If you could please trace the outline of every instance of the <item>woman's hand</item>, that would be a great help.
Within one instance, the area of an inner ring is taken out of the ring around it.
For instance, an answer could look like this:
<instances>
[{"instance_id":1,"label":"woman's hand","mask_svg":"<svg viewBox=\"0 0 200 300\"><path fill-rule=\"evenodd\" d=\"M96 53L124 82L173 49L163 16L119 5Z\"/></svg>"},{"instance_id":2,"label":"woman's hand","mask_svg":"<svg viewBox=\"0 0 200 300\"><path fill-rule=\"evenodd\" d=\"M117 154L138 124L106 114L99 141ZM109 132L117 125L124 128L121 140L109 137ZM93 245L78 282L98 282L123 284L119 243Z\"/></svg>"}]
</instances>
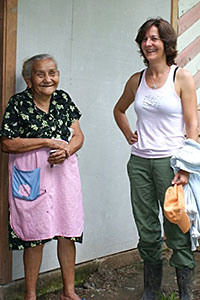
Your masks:
<instances>
[{"instance_id":1,"label":"woman's hand","mask_svg":"<svg viewBox=\"0 0 200 300\"><path fill-rule=\"evenodd\" d=\"M190 173L186 171L182 170L181 170L177 172L174 177L172 181L173 186L175 184L179 185L182 184L183 186L187 184L189 181L189 175Z\"/></svg>"},{"instance_id":2,"label":"woman's hand","mask_svg":"<svg viewBox=\"0 0 200 300\"><path fill-rule=\"evenodd\" d=\"M137 142L138 141L138 137L137 132L136 130L130 137L127 137L127 140L130 145L131 145Z\"/></svg>"},{"instance_id":3,"label":"woman's hand","mask_svg":"<svg viewBox=\"0 0 200 300\"><path fill-rule=\"evenodd\" d=\"M49 145L51 149L50 151L50 155L48 159L48 161L52 166L56 164L61 164L63 163L65 159L69 157L71 153L70 152L70 145L64 141L60 140L56 140L52 139L51 141L50 139L50 145Z\"/></svg>"},{"instance_id":4,"label":"woman's hand","mask_svg":"<svg viewBox=\"0 0 200 300\"><path fill-rule=\"evenodd\" d=\"M48 159L48 161L52 166L56 164L62 164L65 160L65 159L69 157L69 155L65 150L61 149L52 150L52 154L50 149L50 155Z\"/></svg>"},{"instance_id":5,"label":"woman's hand","mask_svg":"<svg viewBox=\"0 0 200 300\"><path fill-rule=\"evenodd\" d=\"M67 158L69 155L70 157L70 147L68 143L62 140L56 139L49 139L49 143L48 147L54 150L62 150L66 151Z\"/></svg>"}]
</instances>

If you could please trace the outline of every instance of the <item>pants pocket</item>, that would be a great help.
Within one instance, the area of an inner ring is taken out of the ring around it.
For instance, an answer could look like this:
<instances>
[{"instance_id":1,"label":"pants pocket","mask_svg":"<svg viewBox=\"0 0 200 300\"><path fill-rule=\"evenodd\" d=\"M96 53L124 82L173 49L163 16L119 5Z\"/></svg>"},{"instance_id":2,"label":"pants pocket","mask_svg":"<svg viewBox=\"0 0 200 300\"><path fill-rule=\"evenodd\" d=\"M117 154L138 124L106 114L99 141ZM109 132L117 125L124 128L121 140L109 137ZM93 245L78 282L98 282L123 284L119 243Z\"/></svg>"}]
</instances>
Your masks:
<instances>
[{"instance_id":1,"label":"pants pocket","mask_svg":"<svg viewBox=\"0 0 200 300\"><path fill-rule=\"evenodd\" d=\"M31 201L35 200L40 194L40 168L37 168L33 170L28 171L20 170L15 166L13 166L12 183L12 189L13 197L24 200Z\"/></svg>"}]
</instances>

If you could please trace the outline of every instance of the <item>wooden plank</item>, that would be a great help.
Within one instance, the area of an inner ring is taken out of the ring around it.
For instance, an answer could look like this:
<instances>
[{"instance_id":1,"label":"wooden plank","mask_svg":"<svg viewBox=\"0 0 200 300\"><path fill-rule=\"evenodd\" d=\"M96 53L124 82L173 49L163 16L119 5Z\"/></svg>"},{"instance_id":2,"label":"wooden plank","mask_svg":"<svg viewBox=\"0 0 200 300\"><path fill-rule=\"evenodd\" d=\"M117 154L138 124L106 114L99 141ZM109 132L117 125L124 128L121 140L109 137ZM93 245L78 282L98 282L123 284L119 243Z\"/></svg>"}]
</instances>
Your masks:
<instances>
[{"instance_id":1,"label":"wooden plank","mask_svg":"<svg viewBox=\"0 0 200 300\"><path fill-rule=\"evenodd\" d=\"M184 32L196 22L200 19L200 2L197 4L188 11L182 16L181 17L178 22L179 31L179 35L180 35Z\"/></svg>"},{"instance_id":2,"label":"wooden plank","mask_svg":"<svg viewBox=\"0 0 200 300\"><path fill-rule=\"evenodd\" d=\"M188 63L198 54L199 54L200 50L200 36L198 37L184 49L181 52L178 56L177 61L177 65L183 68Z\"/></svg>"},{"instance_id":3,"label":"wooden plank","mask_svg":"<svg viewBox=\"0 0 200 300\"><path fill-rule=\"evenodd\" d=\"M200 86L200 69L194 76L194 80L196 88L197 90Z\"/></svg>"},{"instance_id":4,"label":"wooden plank","mask_svg":"<svg viewBox=\"0 0 200 300\"><path fill-rule=\"evenodd\" d=\"M198 117L200 123L200 105L198 105ZM198 141L199 143L200 141L200 127L199 129L199 133L198 138L199 136Z\"/></svg>"},{"instance_id":5,"label":"wooden plank","mask_svg":"<svg viewBox=\"0 0 200 300\"><path fill-rule=\"evenodd\" d=\"M178 32L178 0L171 0L171 24L176 32Z\"/></svg>"},{"instance_id":6,"label":"wooden plank","mask_svg":"<svg viewBox=\"0 0 200 300\"><path fill-rule=\"evenodd\" d=\"M0 0L0 114L1 118L8 101L11 95L15 94L15 78L16 56L16 42L17 20L17 0ZM0 152L0 284L4 284L10 282L12 279L12 253L8 249L8 155Z\"/></svg>"}]
</instances>

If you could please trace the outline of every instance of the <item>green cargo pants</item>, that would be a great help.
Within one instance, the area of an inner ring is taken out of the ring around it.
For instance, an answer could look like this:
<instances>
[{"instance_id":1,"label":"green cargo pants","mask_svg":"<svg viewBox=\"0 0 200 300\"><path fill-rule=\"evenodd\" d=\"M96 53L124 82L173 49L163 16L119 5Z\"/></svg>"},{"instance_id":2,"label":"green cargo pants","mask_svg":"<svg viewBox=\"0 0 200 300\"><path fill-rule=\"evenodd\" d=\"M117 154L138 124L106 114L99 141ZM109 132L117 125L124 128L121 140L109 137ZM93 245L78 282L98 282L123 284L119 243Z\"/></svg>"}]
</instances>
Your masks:
<instances>
[{"instance_id":1,"label":"green cargo pants","mask_svg":"<svg viewBox=\"0 0 200 300\"><path fill-rule=\"evenodd\" d=\"M164 198L166 189L171 185L171 181L174 176L173 170L170 166L170 157L165 158L153 159L143 158L132 155L131 156L127 166L131 190L131 198L133 213L139 236L138 250L142 259L148 263L160 263L162 259L163 238L161 232L161 226L159 216L159 202L163 211ZM179 268L183 267L194 268L195 264L193 253L191 250L190 240L190 236L189 232L184 234L176 224L170 223L163 215L163 221L164 231L167 239L166 243L169 248L173 250L173 253L170 260L170 265Z\"/></svg>"}]
</instances>

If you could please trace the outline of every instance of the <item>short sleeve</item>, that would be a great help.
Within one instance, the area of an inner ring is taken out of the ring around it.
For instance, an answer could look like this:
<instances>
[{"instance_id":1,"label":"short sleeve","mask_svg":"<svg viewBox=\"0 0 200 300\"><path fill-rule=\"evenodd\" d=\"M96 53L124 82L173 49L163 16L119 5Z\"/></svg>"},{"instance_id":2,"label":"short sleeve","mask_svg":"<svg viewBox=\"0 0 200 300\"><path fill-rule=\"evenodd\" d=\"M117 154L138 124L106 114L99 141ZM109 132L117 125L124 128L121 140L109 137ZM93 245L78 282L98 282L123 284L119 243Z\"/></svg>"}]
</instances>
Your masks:
<instances>
[{"instance_id":1,"label":"short sleeve","mask_svg":"<svg viewBox=\"0 0 200 300\"><path fill-rule=\"evenodd\" d=\"M71 99L70 101L69 110L70 120L72 124L75 120L79 120L81 116L82 115L80 111L73 101Z\"/></svg>"},{"instance_id":2,"label":"short sleeve","mask_svg":"<svg viewBox=\"0 0 200 300\"><path fill-rule=\"evenodd\" d=\"M76 105L72 100L69 94L64 91L61 90L62 98L65 99L65 104L68 116L68 127L72 126L71 125L75 120L79 120L82 115L80 111Z\"/></svg>"},{"instance_id":3,"label":"short sleeve","mask_svg":"<svg viewBox=\"0 0 200 300\"><path fill-rule=\"evenodd\" d=\"M14 96L12 97L11 97L6 108L3 118L0 131L0 137L4 136L5 137L10 138L14 138L19 136L18 112L17 103Z\"/></svg>"}]
</instances>

